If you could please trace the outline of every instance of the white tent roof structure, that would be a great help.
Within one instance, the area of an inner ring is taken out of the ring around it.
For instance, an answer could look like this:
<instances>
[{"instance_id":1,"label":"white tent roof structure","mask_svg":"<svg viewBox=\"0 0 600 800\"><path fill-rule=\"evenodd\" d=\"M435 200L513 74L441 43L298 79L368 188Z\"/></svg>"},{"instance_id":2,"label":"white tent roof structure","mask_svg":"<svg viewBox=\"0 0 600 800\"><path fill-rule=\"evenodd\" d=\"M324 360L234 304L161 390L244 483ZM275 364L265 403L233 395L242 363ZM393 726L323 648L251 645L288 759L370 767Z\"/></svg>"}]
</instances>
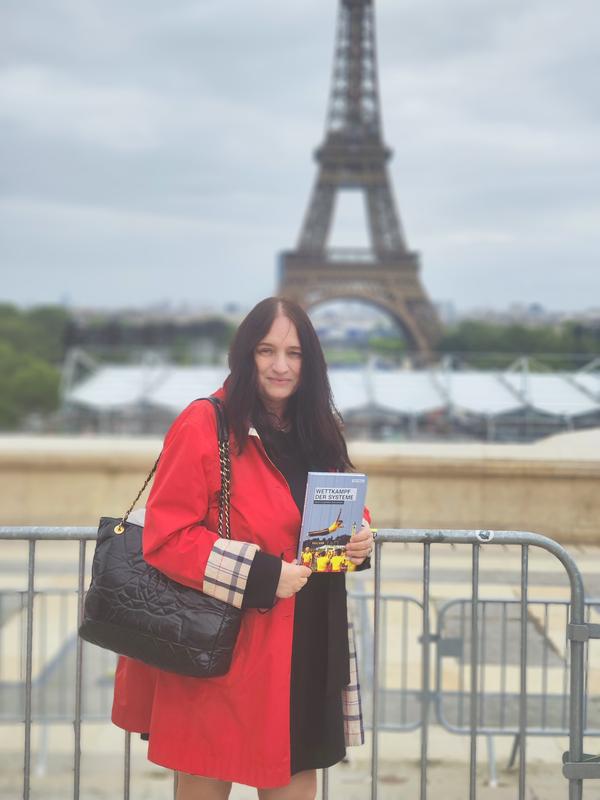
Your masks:
<instances>
[{"instance_id":1,"label":"white tent roof structure","mask_svg":"<svg viewBox=\"0 0 600 800\"><path fill-rule=\"evenodd\" d=\"M206 397L220 387L228 374L228 370L224 367L191 367L173 369L167 380L157 387L152 396L152 404L171 410L177 413L190 402L198 398Z\"/></svg>"},{"instance_id":2,"label":"white tent roof structure","mask_svg":"<svg viewBox=\"0 0 600 800\"><path fill-rule=\"evenodd\" d=\"M514 392L502 382L497 373L470 371L466 372L458 371L445 371L435 374L436 382L447 399L447 403L456 409L469 413L476 413L482 416L492 416L517 410L523 405Z\"/></svg>"},{"instance_id":3,"label":"white tent roof structure","mask_svg":"<svg viewBox=\"0 0 600 800\"><path fill-rule=\"evenodd\" d=\"M570 377L571 382L582 389L589 396L595 399L600 403L600 361L598 362L598 368L594 371L581 370L571 376Z\"/></svg>"},{"instance_id":4,"label":"white tent roof structure","mask_svg":"<svg viewBox=\"0 0 600 800\"><path fill-rule=\"evenodd\" d=\"M367 407L371 405L371 399L368 385L364 370L348 369L334 369L329 371L329 379L336 406L342 414L346 413L349 409L355 409Z\"/></svg>"},{"instance_id":5,"label":"white tent roof structure","mask_svg":"<svg viewBox=\"0 0 600 800\"><path fill-rule=\"evenodd\" d=\"M81 406L94 408L100 410L110 410L125 409L149 401L158 386L168 378L169 368L164 365L150 365L141 367L117 365L112 365L98 369L86 380L67 393L66 400L71 403Z\"/></svg>"},{"instance_id":6,"label":"white tent roof structure","mask_svg":"<svg viewBox=\"0 0 600 800\"><path fill-rule=\"evenodd\" d=\"M489 417L532 408L551 415L571 417L600 411L600 376L596 373L535 373L527 371L511 370L501 373L439 369L419 371L399 370L379 370L366 367L357 369L330 369L329 376L336 405L342 413L371 409L411 416L416 416L440 409L448 409ZM154 363L138 366L104 365L99 367L84 381L66 391L64 397L66 404L98 411L116 411L144 405L177 413L194 399L208 395L222 384L228 372L226 366L203 366L185 367Z\"/></svg>"},{"instance_id":7,"label":"white tent roof structure","mask_svg":"<svg viewBox=\"0 0 600 800\"><path fill-rule=\"evenodd\" d=\"M574 383L568 379L568 374L562 373L543 374L537 373L510 373L503 376L504 381L512 388L517 396L521 398L519 405L527 405L545 413L551 415L572 417L592 412L598 409L600 401L596 402Z\"/></svg>"},{"instance_id":8,"label":"white tent roof structure","mask_svg":"<svg viewBox=\"0 0 600 800\"><path fill-rule=\"evenodd\" d=\"M373 400L375 405L386 410L409 415L417 415L436 410L447 405L442 395L439 391L430 372L394 371L371 371L369 376L373 391Z\"/></svg>"}]
</instances>

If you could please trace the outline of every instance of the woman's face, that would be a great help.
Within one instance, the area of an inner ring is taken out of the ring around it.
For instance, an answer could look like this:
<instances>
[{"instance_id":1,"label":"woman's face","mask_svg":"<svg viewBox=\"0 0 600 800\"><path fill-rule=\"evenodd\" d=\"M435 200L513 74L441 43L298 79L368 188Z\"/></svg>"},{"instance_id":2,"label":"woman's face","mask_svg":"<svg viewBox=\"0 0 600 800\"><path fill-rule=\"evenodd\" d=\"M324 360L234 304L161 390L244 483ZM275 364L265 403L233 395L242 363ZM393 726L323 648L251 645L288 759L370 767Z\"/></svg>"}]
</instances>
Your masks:
<instances>
[{"instance_id":1,"label":"woman's face","mask_svg":"<svg viewBox=\"0 0 600 800\"><path fill-rule=\"evenodd\" d=\"M254 355L257 373L258 391L265 406L268 410L281 415L285 410L287 402L299 386L302 361L302 352L295 325L290 319L282 315L278 315L264 338L257 344Z\"/></svg>"}]
</instances>

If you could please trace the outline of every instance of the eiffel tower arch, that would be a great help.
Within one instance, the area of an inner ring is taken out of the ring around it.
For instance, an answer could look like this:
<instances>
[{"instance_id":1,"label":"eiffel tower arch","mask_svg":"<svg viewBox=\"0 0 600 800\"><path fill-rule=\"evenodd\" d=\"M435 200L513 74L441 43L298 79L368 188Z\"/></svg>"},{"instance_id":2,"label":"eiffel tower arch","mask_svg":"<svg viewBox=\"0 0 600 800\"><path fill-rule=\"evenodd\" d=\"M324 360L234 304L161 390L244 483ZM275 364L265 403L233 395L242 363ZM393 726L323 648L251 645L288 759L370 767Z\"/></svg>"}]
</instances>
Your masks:
<instances>
[{"instance_id":1,"label":"eiffel tower arch","mask_svg":"<svg viewBox=\"0 0 600 800\"><path fill-rule=\"evenodd\" d=\"M408 249L395 203L387 165L392 153L383 140L377 71L374 8L374 0L339 0L338 18L332 82L324 141L315 154L318 171L296 248L279 256L279 293L299 302L307 309L330 300L361 300L386 311L404 332L411 349L429 356L441 334L440 322L419 278L420 266L418 254ZM370 244L368 249L327 247L338 193L347 189L360 191L364 197Z\"/></svg>"}]
</instances>

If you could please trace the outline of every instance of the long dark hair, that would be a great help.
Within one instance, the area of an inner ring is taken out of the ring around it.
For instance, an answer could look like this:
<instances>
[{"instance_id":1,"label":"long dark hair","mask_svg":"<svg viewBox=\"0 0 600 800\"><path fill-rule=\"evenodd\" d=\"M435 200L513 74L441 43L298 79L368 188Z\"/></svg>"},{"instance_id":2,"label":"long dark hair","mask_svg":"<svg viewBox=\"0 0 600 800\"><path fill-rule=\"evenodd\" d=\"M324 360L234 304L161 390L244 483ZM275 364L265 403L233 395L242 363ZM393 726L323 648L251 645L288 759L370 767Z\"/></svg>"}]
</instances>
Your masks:
<instances>
[{"instance_id":1,"label":"long dark hair","mask_svg":"<svg viewBox=\"0 0 600 800\"><path fill-rule=\"evenodd\" d=\"M324 355L317 335L308 315L297 303L283 297L269 297L258 303L247 315L238 328L229 350L229 362L230 374L226 382L226 395L225 402L229 423L239 452L243 451L247 443L249 423L261 430L270 430L273 419L259 398L255 361L255 348L268 333L277 315L282 314L295 325L302 352L302 364L298 389L288 401L287 412L290 417L302 456L310 469L323 470L333 469L346 470L353 468L341 429L341 417L333 402Z\"/></svg>"}]
</instances>

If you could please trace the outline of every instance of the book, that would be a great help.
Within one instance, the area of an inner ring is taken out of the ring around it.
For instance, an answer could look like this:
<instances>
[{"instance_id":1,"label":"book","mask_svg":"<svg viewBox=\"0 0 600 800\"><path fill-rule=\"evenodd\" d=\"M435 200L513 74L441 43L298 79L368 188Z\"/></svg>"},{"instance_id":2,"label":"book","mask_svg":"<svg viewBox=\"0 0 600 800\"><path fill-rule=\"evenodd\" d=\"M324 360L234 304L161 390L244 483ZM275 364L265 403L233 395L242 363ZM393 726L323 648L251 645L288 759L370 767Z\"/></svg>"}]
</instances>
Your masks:
<instances>
[{"instance_id":1,"label":"book","mask_svg":"<svg viewBox=\"0 0 600 800\"><path fill-rule=\"evenodd\" d=\"M355 566L346 556L346 545L354 534L360 530L362 524L367 484L367 475L358 473L309 472L299 540L297 559L299 564L310 567L313 572L342 572L353 571Z\"/></svg>"}]
</instances>

